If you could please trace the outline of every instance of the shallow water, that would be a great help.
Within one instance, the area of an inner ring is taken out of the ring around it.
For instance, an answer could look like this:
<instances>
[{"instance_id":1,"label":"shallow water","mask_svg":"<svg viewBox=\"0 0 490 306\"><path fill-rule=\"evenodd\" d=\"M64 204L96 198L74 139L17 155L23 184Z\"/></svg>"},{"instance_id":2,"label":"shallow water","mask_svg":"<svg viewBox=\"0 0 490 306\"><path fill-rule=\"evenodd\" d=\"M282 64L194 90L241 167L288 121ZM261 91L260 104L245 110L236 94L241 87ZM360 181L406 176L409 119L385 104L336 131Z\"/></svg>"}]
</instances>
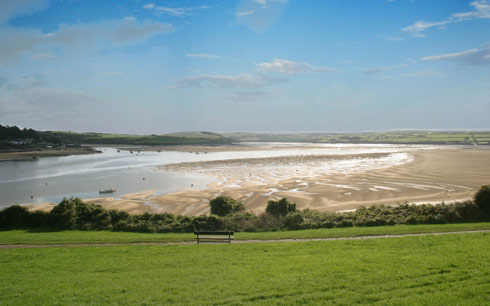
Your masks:
<instances>
[{"instance_id":1,"label":"shallow water","mask_svg":"<svg viewBox=\"0 0 490 306\"><path fill-rule=\"evenodd\" d=\"M302 149L294 148L299 144L249 143L250 148L262 147L262 150L197 153L171 151L167 152L153 152L131 153L127 151L118 152L113 148L96 148L103 153L97 154L41 158L36 161L0 162L0 207L23 203L58 202L65 197L93 198L98 197L118 197L124 194L147 190L156 190L157 194L171 193L186 188L204 189L208 183L214 182L215 178L191 172L177 172L157 170L156 166L175 163L219 160L272 157L296 155L320 155L327 154L336 155L374 153L391 153L430 148L425 146L363 145L321 145L304 144ZM346 162L341 160L331 167L337 171L342 171ZM99 195L99 189L116 188L116 193Z\"/></svg>"}]
</instances>

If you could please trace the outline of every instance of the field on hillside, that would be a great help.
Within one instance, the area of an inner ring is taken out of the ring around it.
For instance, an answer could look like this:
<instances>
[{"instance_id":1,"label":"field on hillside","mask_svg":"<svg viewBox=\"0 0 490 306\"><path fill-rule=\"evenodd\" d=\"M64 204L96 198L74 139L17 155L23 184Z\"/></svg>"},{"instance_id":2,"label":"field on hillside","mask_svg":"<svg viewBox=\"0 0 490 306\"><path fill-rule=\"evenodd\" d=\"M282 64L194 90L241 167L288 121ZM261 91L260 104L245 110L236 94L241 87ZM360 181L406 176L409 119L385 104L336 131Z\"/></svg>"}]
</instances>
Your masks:
<instances>
[{"instance_id":1,"label":"field on hillside","mask_svg":"<svg viewBox=\"0 0 490 306\"><path fill-rule=\"evenodd\" d=\"M241 141L276 142L303 142L326 143L375 143L398 144L436 144L471 145L475 144L482 145L486 145L490 144L490 132L462 131L390 131L386 132L350 133L280 133L276 134L256 133L239 133L223 134L226 136Z\"/></svg>"},{"instance_id":2,"label":"field on hillside","mask_svg":"<svg viewBox=\"0 0 490 306\"><path fill-rule=\"evenodd\" d=\"M6 305L129 304L149 305L170 303L183 304L330 304L351 305L356 303L390 305L410 304L415 305L485 305L490 299L490 233L476 233L438 236L391 238L347 241L303 242L260 244L144 246L123 246L0 250L0 304Z\"/></svg>"}]
</instances>

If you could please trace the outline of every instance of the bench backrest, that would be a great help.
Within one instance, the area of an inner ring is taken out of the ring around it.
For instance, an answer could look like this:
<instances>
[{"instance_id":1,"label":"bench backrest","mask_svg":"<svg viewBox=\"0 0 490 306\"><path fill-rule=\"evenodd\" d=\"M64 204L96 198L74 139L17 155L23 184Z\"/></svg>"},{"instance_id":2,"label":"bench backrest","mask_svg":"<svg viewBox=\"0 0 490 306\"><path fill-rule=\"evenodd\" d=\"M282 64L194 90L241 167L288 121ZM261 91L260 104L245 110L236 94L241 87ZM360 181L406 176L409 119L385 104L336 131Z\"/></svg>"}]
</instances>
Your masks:
<instances>
[{"instance_id":1,"label":"bench backrest","mask_svg":"<svg viewBox=\"0 0 490 306\"><path fill-rule=\"evenodd\" d=\"M195 231L194 234L197 235L225 235L227 236L232 235L235 233L232 231Z\"/></svg>"}]
</instances>

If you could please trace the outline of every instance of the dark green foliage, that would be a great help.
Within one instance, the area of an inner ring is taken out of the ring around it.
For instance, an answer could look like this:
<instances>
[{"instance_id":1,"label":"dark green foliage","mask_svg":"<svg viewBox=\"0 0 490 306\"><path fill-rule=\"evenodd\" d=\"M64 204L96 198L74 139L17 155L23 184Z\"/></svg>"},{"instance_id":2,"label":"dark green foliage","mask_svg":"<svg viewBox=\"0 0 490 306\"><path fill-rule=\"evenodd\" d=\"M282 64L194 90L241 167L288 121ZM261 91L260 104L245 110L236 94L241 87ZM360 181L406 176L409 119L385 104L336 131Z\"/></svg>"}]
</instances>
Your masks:
<instances>
[{"instance_id":1,"label":"dark green foliage","mask_svg":"<svg viewBox=\"0 0 490 306\"><path fill-rule=\"evenodd\" d=\"M203 216L196 217L192 222L193 225L195 230L222 230L224 224L222 220L219 216L215 216L213 215L209 216L201 215Z\"/></svg>"},{"instance_id":2,"label":"dark green foliage","mask_svg":"<svg viewBox=\"0 0 490 306\"><path fill-rule=\"evenodd\" d=\"M436 224L490 221L490 214L487 206L483 205L488 198L488 186L484 186L475 196L475 202L469 201L451 204L427 205L415 205L403 204L396 206L383 206L362 207L352 212L322 212L311 210L297 210L295 205L284 198L278 201L270 201L265 213L259 215L249 212L244 212L242 204L230 198L218 197L210 202L219 204L219 210L213 215L208 216L204 215L198 217L175 215L166 213L156 214L131 215L124 211L106 210L95 204L86 204L77 198L65 199L49 213L37 211L31 212L21 206L15 205L0 211L0 229L47 228L89 230L104 230L153 233L180 232L191 232L195 230L209 230L258 231L270 231L343 227L355 227L409 224Z\"/></svg>"},{"instance_id":3,"label":"dark green foliage","mask_svg":"<svg viewBox=\"0 0 490 306\"><path fill-rule=\"evenodd\" d=\"M220 196L213 199L210 201L211 213L212 214L220 216L224 216L244 210L244 207L242 203L235 200L229 197Z\"/></svg>"},{"instance_id":4,"label":"dark green foliage","mask_svg":"<svg viewBox=\"0 0 490 306\"><path fill-rule=\"evenodd\" d=\"M274 216L284 216L291 212L294 212L296 209L296 204L294 203L289 202L286 198L282 198L281 200L275 201L272 200L268 202L266 209L266 213L268 213Z\"/></svg>"},{"instance_id":5,"label":"dark green foliage","mask_svg":"<svg viewBox=\"0 0 490 306\"><path fill-rule=\"evenodd\" d=\"M480 188L480 190L475 194L474 201L475 203L479 208L487 213L490 213L490 187L489 185L485 185Z\"/></svg>"},{"instance_id":6,"label":"dark green foliage","mask_svg":"<svg viewBox=\"0 0 490 306\"><path fill-rule=\"evenodd\" d=\"M1 211L0 216L0 228L11 229L16 229L25 228L31 225L28 223L29 217L29 213L28 209L22 206L17 205L13 205Z\"/></svg>"}]
</instances>

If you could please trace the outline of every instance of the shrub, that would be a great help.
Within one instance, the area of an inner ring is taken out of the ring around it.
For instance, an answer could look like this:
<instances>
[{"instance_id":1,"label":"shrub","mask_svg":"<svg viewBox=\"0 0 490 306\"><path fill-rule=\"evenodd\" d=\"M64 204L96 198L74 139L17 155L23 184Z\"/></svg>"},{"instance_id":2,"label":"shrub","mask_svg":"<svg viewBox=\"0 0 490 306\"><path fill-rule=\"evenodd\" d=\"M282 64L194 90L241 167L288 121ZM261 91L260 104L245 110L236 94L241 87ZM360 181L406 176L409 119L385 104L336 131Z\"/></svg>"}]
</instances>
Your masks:
<instances>
[{"instance_id":1,"label":"shrub","mask_svg":"<svg viewBox=\"0 0 490 306\"><path fill-rule=\"evenodd\" d=\"M192 223L194 227L195 230L219 230L223 229L223 223L222 219L218 216L212 216L214 215L208 216L202 215L200 216L195 218Z\"/></svg>"},{"instance_id":2,"label":"shrub","mask_svg":"<svg viewBox=\"0 0 490 306\"><path fill-rule=\"evenodd\" d=\"M213 199L210 201L211 211L212 214L220 216L224 216L241 211L245 209L242 203L235 200L230 197L220 196Z\"/></svg>"},{"instance_id":3,"label":"shrub","mask_svg":"<svg viewBox=\"0 0 490 306\"><path fill-rule=\"evenodd\" d=\"M28 222L29 214L28 209L22 206L18 205L14 205L4 209L0 213L0 228L7 229L16 229L23 228L29 226Z\"/></svg>"},{"instance_id":4,"label":"shrub","mask_svg":"<svg viewBox=\"0 0 490 306\"><path fill-rule=\"evenodd\" d=\"M289 229L297 230L302 228L302 224L304 220L303 216L302 216L301 212L292 212L287 215L284 221L284 225Z\"/></svg>"},{"instance_id":5,"label":"shrub","mask_svg":"<svg viewBox=\"0 0 490 306\"><path fill-rule=\"evenodd\" d=\"M296 204L294 203L289 202L286 198L282 198L281 200L275 201L272 200L268 202L266 209L266 213L270 214L274 216L284 216L291 212L295 212L296 210Z\"/></svg>"},{"instance_id":6,"label":"shrub","mask_svg":"<svg viewBox=\"0 0 490 306\"><path fill-rule=\"evenodd\" d=\"M487 213L490 213L490 185L483 185L485 186L481 186L481 187L477 193L475 194L474 199L475 204L483 211Z\"/></svg>"}]
</instances>

